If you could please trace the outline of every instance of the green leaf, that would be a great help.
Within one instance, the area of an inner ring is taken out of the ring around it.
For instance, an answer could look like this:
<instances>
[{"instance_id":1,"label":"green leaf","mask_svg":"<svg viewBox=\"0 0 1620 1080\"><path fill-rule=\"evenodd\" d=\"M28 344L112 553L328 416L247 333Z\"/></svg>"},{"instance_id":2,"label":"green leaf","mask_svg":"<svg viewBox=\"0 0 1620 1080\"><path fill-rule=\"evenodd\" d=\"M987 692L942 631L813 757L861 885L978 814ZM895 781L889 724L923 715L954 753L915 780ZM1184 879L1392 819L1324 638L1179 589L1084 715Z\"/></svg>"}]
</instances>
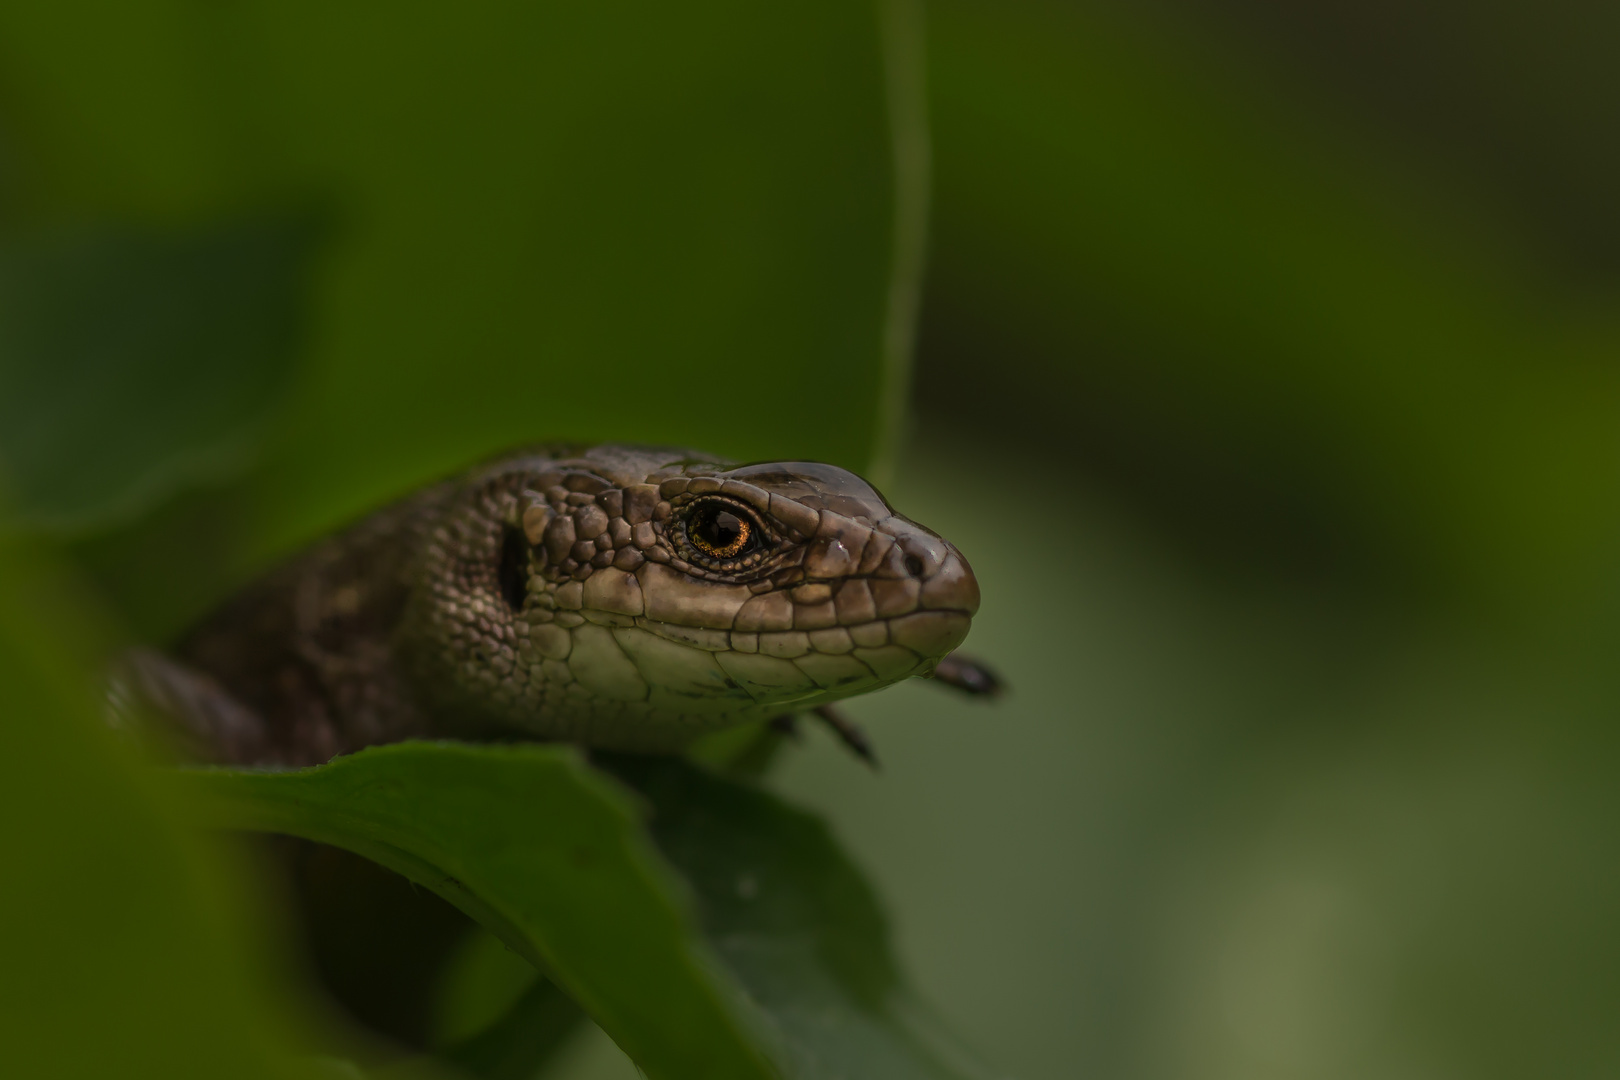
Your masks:
<instances>
[{"instance_id":1,"label":"green leaf","mask_svg":"<svg viewBox=\"0 0 1620 1080\"><path fill-rule=\"evenodd\" d=\"M614 759L613 768L652 801L654 838L695 892L702 937L678 897L682 891L649 846L622 791L565 749L409 743L367 750L318 768L280 774L211 770L187 773L186 782L206 798L213 824L296 835L356 851L439 893L483 924L570 994L650 1077L731 1076L958 1078L982 1075L935 1032L895 971L883 918L872 892L817 820L748 785L714 776L678 759ZM491 1030L461 1043L450 1056L484 1075L495 1075L502 1059L542 1053L568 1017L542 989Z\"/></svg>"},{"instance_id":2,"label":"green leaf","mask_svg":"<svg viewBox=\"0 0 1620 1080\"><path fill-rule=\"evenodd\" d=\"M458 1044L479 1036L512 1010L537 981L536 968L489 932L478 928L463 936L453 951L441 961L435 981L435 991L427 1011L428 1021L421 1039L424 1045L441 1048Z\"/></svg>"},{"instance_id":3,"label":"green leaf","mask_svg":"<svg viewBox=\"0 0 1620 1080\"><path fill-rule=\"evenodd\" d=\"M617 787L584 766L575 751L540 747L481 748L451 744L407 743L369 749L318 768L286 773L199 771L186 778L210 802L210 823L300 836L355 851L431 889L468 913L553 979L652 1077L769 1077L776 1074L743 1025L727 987L694 939L672 882L638 829L632 807Z\"/></svg>"},{"instance_id":4,"label":"green leaf","mask_svg":"<svg viewBox=\"0 0 1620 1080\"><path fill-rule=\"evenodd\" d=\"M357 490L382 494L511 442L558 437L692 444L719 454L809 456L862 466L874 448L896 206L879 20L871 0L766 9L736 0L677 6L643 1L621 8L509 2L490 4L478 20L432 5L360 5L334 20L327 4L248 4L246 22L260 42L254 73L281 105L274 132L298 175L340 187L366 222L337 248L325 298L333 323L317 351L319 378L303 387L293 441L275 467L274 530L318 508L344 514ZM381 20L388 24L384 49L374 48Z\"/></svg>"},{"instance_id":5,"label":"green leaf","mask_svg":"<svg viewBox=\"0 0 1620 1080\"><path fill-rule=\"evenodd\" d=\"M727 0L675 6L645 0L611 7L496 0L474 16L441 5L251 1L222 7L144 0L137 18L115 0L71 0L60 7L0 11L0 58L7 108L23 118L21 156L50 181L53 214L163 220L311 197L334 209L335 235L313 285L320 317L275 450L254 478L253 561L305 539L382 500L512 443L563 438L684 444L736 457L817 458L863 467L905 398L905 361L921 251L925 163L913 0L839 0L787 9ZM86 24L120 36L114 49L82 40ZM130 405L163 391L148 379Z\"/></svg>"},{"instance_id":6,"label":"green leaf","mask_svg":"<svg viewBox=\"0 0 1620 1080\"><path fill-rule=\"evenodd\" d=\"M300 323L308 252L315 232L307 220L282 216L217 224L196 230L104 229L0 248L0 461L6 466L18 517L30 525L82 530L140 511L187 483L227 475L243 466L271 406L286 387Z\"/></svg>"},{"instance_id":7,"label":"green leaf","mask_svg":"<svg viewBox=\"0 0 1620 1080\"><path fill-rule=\"evenodd\" d=\"M78 608L79 595L56 566L0 534L0 713L6 730L6 753L0 756L0 819L6 823L6 866L0 881L0 1073L9 1076L267 1080L317 1074L316 1064L299 1056L301 1038L277 999L266 991L262 947L247 947L243 927L242 888L181 823L153 776L99 719L89 643L100 635Z\"/></svg>"},{"instance_id":8,"label":"green leaf","mask_svg":"<svg viewBox=\"0 0 1620 1080\"><path fill-rule=\"evenodd\" d=\"M890 948L887 923L875 893L821 820L752 785L714 775L681 760L626 756L613 758L610 767L651 801L653 838L697 894L704 935L756 1004L768 1015L786 1051L787 1075L799 1078L871 1077L886 1080L968 1078L988 1075L936 1025L928 1011L903 984Z\"/></svg>"},{"instance_id":9,"label":"green leaf","mask_svg":"<svg viewBox=\"0 0 1620 1080\"><path fill-rule=\"evenodd\" d=\"M442 1055L466 1071L486 1080L529 1080L575 1033L583 1016L578 1006L549 980L535 975L531 968L529 986L498 1021L476 1034L445 1049Z\"/></svg>"}]
</instances>

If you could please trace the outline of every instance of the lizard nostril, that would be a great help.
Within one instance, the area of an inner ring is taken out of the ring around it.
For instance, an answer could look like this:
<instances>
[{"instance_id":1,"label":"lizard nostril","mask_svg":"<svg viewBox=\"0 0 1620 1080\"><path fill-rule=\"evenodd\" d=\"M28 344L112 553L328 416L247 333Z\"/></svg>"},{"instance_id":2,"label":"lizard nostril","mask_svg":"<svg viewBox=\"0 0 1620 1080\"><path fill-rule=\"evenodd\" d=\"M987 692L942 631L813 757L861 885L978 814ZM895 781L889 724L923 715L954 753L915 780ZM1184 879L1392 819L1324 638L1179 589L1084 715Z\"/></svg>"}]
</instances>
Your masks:
<instances>
[{"instance_id":1,"label":"lizard nostril","mask_svg":"<svg viewBox=\"0 0 1620 1080\"><path fill-rule=\"evenodd\" d=\"M904 559L904 567L907 573L913 577L922 577L925 570L925 565L923 559L916 555L907 555Z\"/></svg>"}]
</instances>

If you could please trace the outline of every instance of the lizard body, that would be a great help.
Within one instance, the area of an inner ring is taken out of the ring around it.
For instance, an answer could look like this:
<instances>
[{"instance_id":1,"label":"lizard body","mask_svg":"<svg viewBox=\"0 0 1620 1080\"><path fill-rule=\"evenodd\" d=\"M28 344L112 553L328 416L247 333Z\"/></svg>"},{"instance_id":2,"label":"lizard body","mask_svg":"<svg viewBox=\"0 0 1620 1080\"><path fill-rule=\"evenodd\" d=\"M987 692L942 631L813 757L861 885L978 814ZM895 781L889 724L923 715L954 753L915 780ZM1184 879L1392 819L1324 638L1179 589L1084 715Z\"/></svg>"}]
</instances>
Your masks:
<instances>
[{"instance_id":1,"label":"lizard body","mask_svg":"<svg viewBox=\"0 0 1620 1080\"><path fill-rule=\"evenodd\" d=\"M303 552L238 594L184 636L170 658L142 653L131 665L138 692L182 723L202 758L240 764L309 764L367 745L413 737L532 738L637 752L667 752L713 730L808 710L916 675L928 675L965 637L980 596L971 569L954 546L895 512L878 492L853 473L820 463L784 462L736 466L689 450L610 445L541 447L516 453L420 491Z\"/></svg>"}]
</instances>

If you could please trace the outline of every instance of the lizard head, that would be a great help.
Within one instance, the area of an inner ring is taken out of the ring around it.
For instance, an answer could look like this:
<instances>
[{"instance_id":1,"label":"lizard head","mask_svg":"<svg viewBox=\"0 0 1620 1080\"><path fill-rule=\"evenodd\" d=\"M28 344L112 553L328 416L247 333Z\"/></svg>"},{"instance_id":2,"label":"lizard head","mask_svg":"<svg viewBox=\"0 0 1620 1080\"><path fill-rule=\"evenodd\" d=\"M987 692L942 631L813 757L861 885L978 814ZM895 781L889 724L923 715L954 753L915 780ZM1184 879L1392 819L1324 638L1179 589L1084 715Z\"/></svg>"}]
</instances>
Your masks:
<instances>
[{"instance_id":1,"label":"lizard head","mask_svg":"<svg viewBox=\"0 0 1620 1080\"><path fill-rule=\"evenodd\" d=\"M618 749L669 749L722 726L787 714L927 673L965 638L980 601L969 564L949 542L897 513L869 483L842 468L805 461L732 466L683 451L611 446L513 457L474 474L455 495L425 544L406 624L434 685L453 687L454 703L487 722L529 733Z\"/></svg>"}]
</instances>

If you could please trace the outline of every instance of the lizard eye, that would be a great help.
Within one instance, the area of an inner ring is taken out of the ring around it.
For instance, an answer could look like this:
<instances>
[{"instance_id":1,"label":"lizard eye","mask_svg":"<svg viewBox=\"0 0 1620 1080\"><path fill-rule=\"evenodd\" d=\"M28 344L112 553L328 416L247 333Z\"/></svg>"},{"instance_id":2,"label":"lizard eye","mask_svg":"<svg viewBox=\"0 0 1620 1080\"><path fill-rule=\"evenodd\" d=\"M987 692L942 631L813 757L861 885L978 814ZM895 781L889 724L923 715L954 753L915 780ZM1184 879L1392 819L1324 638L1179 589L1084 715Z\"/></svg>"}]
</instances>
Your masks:
<instances>
[{"instance_id":1,"label":"lizard eye","mask_svg":"<svg viewBox=\"0 0 1620 1080\"><path fill-rule=\"evenodd\" d=\"M719 500L705 500L694 507L688 517L685 532L692 545L705 555L715 559L732 560L744 558L760 549L763 530L749 512L732 503Z\"/></svg>"}]
</instances>

